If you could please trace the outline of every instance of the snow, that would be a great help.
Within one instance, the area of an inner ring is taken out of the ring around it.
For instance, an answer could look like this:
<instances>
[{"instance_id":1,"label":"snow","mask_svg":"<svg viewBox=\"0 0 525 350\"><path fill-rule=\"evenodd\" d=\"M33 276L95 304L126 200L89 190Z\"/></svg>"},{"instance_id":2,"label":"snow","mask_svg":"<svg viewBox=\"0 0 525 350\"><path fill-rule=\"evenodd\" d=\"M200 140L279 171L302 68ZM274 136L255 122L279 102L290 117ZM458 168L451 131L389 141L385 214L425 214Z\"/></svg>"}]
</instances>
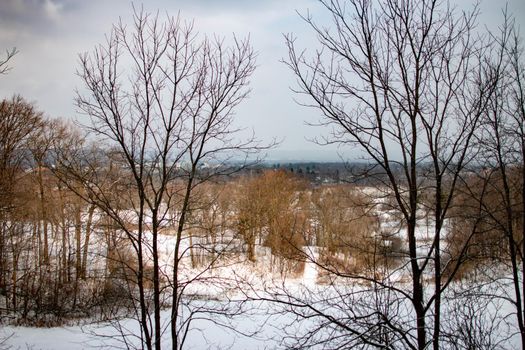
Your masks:
<instances>
[{"instance_id":1,"label":"snow","mask_svg":"<svg viewBox=\"0 0 525 350\"><path fill-rule=\"evenodd\" d=\"M248 306L244 308L245 312L232 318L224 315L216 315L213 320L197 317L188 336L187 349L273 349L282 347L285 335L306 333L310 327L315 326L316 318L302 320L298 324L292 314L279 314L282 309L274 303L251 301ZM125 348L116 328L111 323L97 323L84 326L74 326L50 328L35 328L7 326L3 328L0 337L9 337L1 348L43 350L90 349L88 348L111 349ZM347 294L353 298L367 297L367 288L342 284L322 285L317 283L318 269L314 262L307 262L302 277L285 281L287 285L278 285L278 280L271 281L269 275L255 273L256 265L250 267L246 265L230 267L229 272L252 278L250 282L257 292L264 294L263 289L274 283L280 288L285 288L294 295L301 295L305 292L311 292L312 302L319 306L323 305L334 297L337 298ZM501 311L511 314L512 308L509 303L500 300L496 302L487 302L488 307L480 317L490 316ZM118 324L130 334L139 334L138 322L131 319L125 319ZM335 313L346 312L347 303L352 303L352 299L342 300L340 304L332 304L326 308ZM453 320L457 312L444 306L443 321ZM224 306L226 301L210 299L200 301L210 306ZM518 348L519 337L515 335L507 341L508 345ZM163 347L171 348L171 340L167 331L163 338ZM327 329L316 336L320 337L330 337L334 329ZM218 292L207 289L206 285L202 284L197 288L208 294L213 294ZM165 324L169 322L170 312L166 310L161 314ZM502 324L502 331L512 331L512 325ZM318 253L314 248L306 248L313 258ZM489 293L494 286L488 284L482 288ZM465 288L459 283L450 288ZM464 301L464 305L468 305L471 300ZM396 286L402 288L402 282ZM133 337L126 340L133 342ZM507 286L511 294L511 286ZM494 337L499 336L495 332Z\"/></svg>"},{"instance_id":2,"label":"snow","mask_svg":"<svg viewBox=\"0 0 525 350\"><path fill-rule=\"evenodd\" d=\"M305 264L304 272L302 278L302 282L304 285L308 285L313 286L318 283L317 282L317 278L318 276L317 265L311 260L317 260L318 254L316 253L312 258L314 259L310 260L308 260Z\"/></svg>"},{"instance_id":3,"label":"snow","mask_svg":"<svg viewBox=\"0 0 525 350\"><path fill-rule=\"evenodd\" d=\"M184 345L186 349L271 349L279 346L279 324L285 324L281 317L273 316L272 322L267 322L267 311L258 306L259 309L241 317L232 320L224 317L216 321L224 323L231 323L231 327L237 330L236 332L221 326L211 321L202 319L196 320L192 330L188 336L188 343ZM125 348L115 328L108 323L90 325L83 327L76 326L70 327L40 328L19 327L5 326L2 333L9 337L4 345L13 349L52 350L66 350L95 348L100 349L110 349ZM138 323L134 320L124 320L122 324L130 334L139 334ZM163 338L163 348L171 348L171 340L167 332ZM169 320L170 311L164 311L161 315L164 321ZM237 332L243 332L249 335L243 336Z\"/></svg>"},{"instance_id":4,"label":"snow","mask_svg":"<svg viewBox=\"0 0 525 350\"><path fill-rule=\"evenodd\" d=\"M304 247L307 258L302 275L282 281L279 272L268 271L272 257L268 249L264 247L257 247L257 263L242 261L239 257L221 260L221 265L205 271L191 268L189 256L189 238L185 237L181 240L180 255L183 259L180 271L182 280L190 281L199 275L199 279L191 283L186 290L187 295L202 298L196 302L206 303L210 306L219 306L228 299L241 299L247 296L265 295L269 287L276 286L301 295L313 292L312 298L318 300L321 305L333 295L335 299L353 288L353 293L361 287L345 285L346 281L325 285L320 284L318 280L319 272L316 263L320 254L317 247ZM188 338L187 349L272 349L282 346L284 334L295 331L291 327L295 321L295 316L288 314L279 314L277 306L268 302L259 303L251 301L243 313L233 318L217 314L212 321L209 316L195 319ZM0 349L9 348L17 349L48 350L101 348L105 349L126 348L118 331L111 322L84 325L50 328L35 328L8 326L3 327L0 334ZM425 256L428 252L435 227L431 219L420 211L416 233L419 256ZM176 237L168 235L159 235L161 271L168 277L173 265ZM400 237L407 244L407 230L392 211L383 211L379 213L381 231ZM397 287L410 289L405 268L401 267L392 271L386 278ZM486 315L503 312L507 315L512 314L512 308L508 303L490 303ZM129 334L141 334L137 321L130 319L120 321L119 326L124 327ZM238 242L234 242L233 235L225 234L224 248L233 250ZM300 323L301 331L305 331L316 322L312 319ZM163 340L163 347L171 348L171 340L166 330ZM161 314L165 324L169 324L170 312L166 310ZM446 224L442 233L442 246L446 246ZM443 316L445 320L454 316L452 310L447 310ZM208 283L215 278L227 281L221 284ZM377 190L369 189L363 190L368 194L377 194ZM133 222L134 212L129 212L129 221ZM239 288L245 285L250 287L242 293ZM151 235L146 233L145 242L151 241ZM518 344L518 337L514 336L511 342ZM102 252L102 240L98 249ZM133 342L133 337L128 337L128 341ZM505 328L513 328L506 323Z\"/></svg>"}]
</instances>

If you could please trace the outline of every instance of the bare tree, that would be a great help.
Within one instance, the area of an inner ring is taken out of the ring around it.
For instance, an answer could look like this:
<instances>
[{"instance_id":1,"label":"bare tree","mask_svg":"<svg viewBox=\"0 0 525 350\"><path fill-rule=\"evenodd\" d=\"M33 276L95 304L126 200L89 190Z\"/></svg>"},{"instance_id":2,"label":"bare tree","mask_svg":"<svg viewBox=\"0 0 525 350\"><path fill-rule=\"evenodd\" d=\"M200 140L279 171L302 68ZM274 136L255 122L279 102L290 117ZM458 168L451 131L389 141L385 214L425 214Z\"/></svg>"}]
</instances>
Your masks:
<instances>
[{"instance_id":1,"label":"bare tree","mask_svg":"<svg viewBox=\"0 0 525 350\"><path fill-rule=\"evenodd\" d=\"M228 46L223 38L210 39L195 32L193 24L184 22L179 18L168 17L163 22L159 17L135 9L133 23L130 27L121 22L115 25L105 44L97 47L91 54L81 54L79 75L85 84L76 101L78 108L91 118L91 124L86 128L113 149L112 153L104 152L93 163L87 158L62 164L65 176L82 182L87 192L84 196L109 216L130 242L136 255L136 266L132 268L138 292L137 316L141 328L140 347L161 349L161 336L166 328L170 330L173 349L182 348L191 329L191 319L181 319L185 288L188 284L180 273L184 258L188 250L184 241L186 220L192 209L192 193L197 186L211 177L232 170L226 165L228 158L241 156L254 150L253 139L238 141L234 138L238 130L233 126L233 110L248 94L248 80L254 69L255 56L248 41L234 38ZM175 245L169 270L160 265L158 235L167 228L174 228ZM166 289L171 292L171 319L164 325L160 315ZM116 168L121 174L111 186L102 178L110 176ZM116 205L114 191L124 191L119 193L121 205ZM203 168L207 163L213 163L214 168ZM148 299L150 295L153 300L153 307Z\"/></svg>"},{"instance_id":2,"label":"bare tree","mask_svg":"<svg viewBox=\"0 0 525 350\"><path fill-rule=\"evenodd\" d=\"M297 178L283 170L267 170L256 176L252 176L241 179L236 198L237 230L245 243L248 261L256 262L256 246L262 246L267 247L272 255L271 268L277 267L282 274L300 269L301 264L294 266L297 255L297 251L304 242L301 231L304 227L305 217L298 210L298 195L304 184Z\"/></svg>"},{"instance_id":3,"label":"bare tree","mask_svg":"<svg viewBox=\"0 0 525 350\"><path fill-rule=\"evenodd\" d=\"M12 68L8 66L9 61L18 53L18 50L15 48L10 49L12 50L6 50L5 58L0 59L0 75L5 74Z\"/></svg>"},{"instance_id":4,"label":"bare tree","mask_svg":"<svg viewBox=\"0 0 525 350\"><path fill-rule=\"evenodd\" d=\"M505 282L500 295L514 306L517 328L520 335L522 348L525 348L525 308L523 304L525 270L523 266L525 247L525 213L524 209L525 197L525 167L524 163L525 147L525 72L523 44L513 20L505 9L503 23L498 34L492 34L493 43L491 55L487 57L491 74L497 78L496 88L482 119L482 126L477 136L477 142L480 156L478 161L485 171L476 173L476 177L490 197L474 190L470 192L480 206L480 217L491 230L498 239L496 244L501 247L498 261L508 265L512 276L511 289ZM476 188L471 184L470 189ZM486 233L483 238L488 239Z\"/></svg>"},{"instance_id":5,"label":"bare tree","mask_svg":"<svg viewBox=\"0 0 525 350\"><path fill-rule=\"evenodd\" d=\"M371 279L356 275L338 273L345 277L374 284L373 293L388 296L387 300L368 303L369 313L362 314L350 309L342 322L341 315L332 317L325 309L319 315L349 334L355 334L356 343L378 346L424 349L431 345L438 350L441 339L440 325L442 296L453 279L441 274L446 267L442 244L444 225L455 194L456 185L462 171L472 158L472 138L493 89L493 79L480 70L481 44L474 33L477 10L460 14L445 1L415 1L319 0L330 16L333 25L331 29L316 23L310 13L302 17L317 36L321 48L309 58L306 51L298 50L293 35L285 38L290 53L286 63L296 76L299 87L296 92L302 96L304 105L318 109L322 115L319 124L330 127L333 133L323 142L349 145L360 150L369 163L368 176L381 175L384 191L394 197L395 209L401 216L401 227L406 229L407 251L404 264L381 279ZM421 228L418 215L424 204L432 216L431 240L422 240L419 233ZM397 283L395 278L400 272L410 276L410 285ZM379 325L392 336L386 337L374 336ZM429 199L422 204L422 193Z\"/></svg>"},{"instance_id":6,"label":"bare tree","mask_svg":"<svg viewBox=\"0 0 525 350\"><path fill-rule=\"evenodd\" d=\"M18 209L21 203L17 199L18 189L24 170L28 168L25 152L28 146L28 141L32 134L38 131L42 124L42 113L36 110L35 107L19 96L15 96L11 99L0 101L0 287L4 295L8 296L7 287L9 279L9 275L14 270L9 266L10 254L14 259L17 253L9 243L13 243L12 236L18 236L19 227L18 220L13 218L18 216Z\"/></svg>"}]
</instances>

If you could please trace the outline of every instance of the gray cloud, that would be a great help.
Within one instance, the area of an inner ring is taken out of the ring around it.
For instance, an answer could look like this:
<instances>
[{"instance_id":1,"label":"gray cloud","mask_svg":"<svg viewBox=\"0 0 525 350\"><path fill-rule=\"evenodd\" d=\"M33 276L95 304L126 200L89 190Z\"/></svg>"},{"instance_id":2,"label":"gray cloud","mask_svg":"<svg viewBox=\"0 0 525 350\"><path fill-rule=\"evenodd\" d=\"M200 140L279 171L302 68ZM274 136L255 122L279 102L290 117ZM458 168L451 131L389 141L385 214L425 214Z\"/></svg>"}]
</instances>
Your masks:
<instances>
[{"instance_id":1,"label":"gray cloud","mask_svg":"<svg viewBox=\"0 0 525 350\"><path fill-rule=\"evenodd\" d=\"M79 6L79 2L72 0L2 0L0 3L0 28L5 29L14 30L20 33L30 32L43 34L52 32L57 30L63 22L64 17L68 15Z\"/></svg>"},{"instance_id":2,"label":"gray cloud","mask_svg":"<svg viewBox=\"0 0 525 350\"><path fill-rule=\"evenodd\" d=\"M23 23L39 21L53 21L59 18L64 5L63 2L55 0L3 0L0 5L0 18L4 21Z\"/></svg>"},{"instance_id":3,"label":"gray cloud","mask_svg":"<svg viewBox=\"0 0 525 350\"><path fill-rule=\"evenodd\" d=\"M258 1L232 0L224 0L220 1L212 0L196 0L189 3L188 7L211 9L234 10L250 11L251 12L256 11L261 8L280 2L279 0L264 0Z\"/></svg>"},{"instance_id":4,"label":"gray cloud","mask_svg":"<svg viewBox=\"0 0 525 350\"><path fill-rule=\"evenodd\" d=\"M319 3L315 0L264 0L256 1L234 0L32 0L0 0L0 54L4 49L16 46L21 51L12 62L13 71L3 77L0 86L0 98L19 93L50 115L73 117L77 116L72 102L75 88L81 85L74 73L78 65L77 53L91 50L98 43L104 42L104 35L111 30L111 25L121 18L128 23L132 14L131 2L140 7L144 2L144 9L149 12L160 11L161 16L165 13L176 16L179 11L184 19L195 19L196 28L200 33L215 34L229 38L233 32L240 36L250 34L253 45L258 53L258 68L253 77L251 97L238 107L237 116L241 127L253 128L258 136L263 139L274 137L285 140L282 145L282 149L314 149L313 145L305 141L305 137L311 139L325 132L317 128L304 127L304 121L314 122L318 119L317 111L298 107L294 102L289 87L295 85L293 75L278 61L287 54L281 33L293 32L299 36L303 47L315 47L315 38L296 14L295 9L303 12L310 9L317 18L322 18L324 12L319 10ZM497 25L500 21L501 3L484 1L480 23ZM525 8L523 0L510 0L509 9L525 30Z\"/></svg>"}]
</instances>

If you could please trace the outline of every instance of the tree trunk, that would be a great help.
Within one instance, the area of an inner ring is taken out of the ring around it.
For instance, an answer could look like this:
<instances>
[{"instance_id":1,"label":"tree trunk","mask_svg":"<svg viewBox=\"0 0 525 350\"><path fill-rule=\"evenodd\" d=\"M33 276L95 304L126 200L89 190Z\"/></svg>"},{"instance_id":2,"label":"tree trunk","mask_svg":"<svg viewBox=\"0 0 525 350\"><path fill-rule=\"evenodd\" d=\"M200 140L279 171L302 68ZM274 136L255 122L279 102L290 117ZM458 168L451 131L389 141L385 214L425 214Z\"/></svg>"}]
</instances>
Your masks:
<instances>
[{"instance_id":1,"label":"tree trunk","mask_svg":"<svg viewBox=\"0 0 525 350\"><path fill-rule=\"evenodd\" d=\"M62 217L61 230L61 244L62 242L61 249L62 264L61 273L61 280L63 284L67 283L69 279L68 276L69 263L68 254L68 246L67 242L68 238L68 230L66 226L66 220L64 216Z\"/></svg>"},{"instance_id":2,"label":"tree trunk","mask_svg":"<svg viewBox=\"0 0 525 350\"><path fill-rule=\"evenodd\" d=\"M43 227L43 264L49 264L49 247L48 232L47 215L45 199L45 194L43 182L42 167L38 163L38 181L40 196L40 203L41 219Z\"/></svg>"},{"instance_id":3,"label":"tree trunk","mask_svg":"<svg viewBox=\"0 0 525 350\"><path fill-rule=\"evenodd\" d=\"M152 212L153 221L152 224L152 247L153 269L153 282L154 310L154 321L155 343L155 350L161 350L161 319L160 315L161 311L160 298L160 289L159 266L158 243L158 230L159 230L157 217L158 213L155 208Z\"/></svg>"},{"instance_id":4,"label":"tree trunk","mask_svg":"<svg viewBox=\"0 0 525 350\"><path fill-rule=\"evenodd\" d=\"M83 248L81 267L81 279L85 279L87 275L87 261L88 255L89 243L92 227L93 216L95 208L95 206L91 204L88 210L88 214L86 224L85 238Z\"/></svg>"},{"instance_id":5,"label":"tree trunk","mask_svg":"<svg viewBox=\"0 0 525 350\"><path fill-rule=\"evenodd\" d=\"M79 204L80 199L77 199L77 203L75 203L75 241L76 245L75 254L75 273L76 271L75 277L76 281L82 277L82 252L81 248L82 234L81 206L80 202Z\"/></svg>"}]
</instances>

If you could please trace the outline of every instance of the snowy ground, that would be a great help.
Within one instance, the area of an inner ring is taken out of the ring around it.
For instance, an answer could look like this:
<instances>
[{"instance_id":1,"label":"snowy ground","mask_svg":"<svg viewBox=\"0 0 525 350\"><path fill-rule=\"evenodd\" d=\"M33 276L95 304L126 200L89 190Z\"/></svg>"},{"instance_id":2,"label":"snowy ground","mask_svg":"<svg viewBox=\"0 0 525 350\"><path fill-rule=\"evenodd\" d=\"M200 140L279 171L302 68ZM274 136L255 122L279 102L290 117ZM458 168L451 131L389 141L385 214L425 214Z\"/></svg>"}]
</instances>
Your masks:
<instances>
[{"instance_id":1,"label":"snowy ground","mask_svg":"<svg viewBox=\"0 0 525 350\"><path fill-rule=\"evenodd\" d=\"M286 329L293 321L293 315L274 315L275 306L267 302L252 304L248 312L232 319L220 315L214 322L202 319L196 320L190 333L185 348L190 349L273 349L281 347L284 333L290 333L290 329ZM109 349L126 348L117 330L113 325L107 323L87 325L51 328L35 328L7 326L0 330L0 349L40 350L55 349ZM209 270L202 277L204 282L196 282L187 290L190 294L208 296L218 296L224 291L207 284L207 278L226 276L248 280L255 293L263 290L267 283L271 285L273 274L263 267L270 265L271 254L262 247L258 247L258 264L225 264L221 267ZM326 292L329 288L318 283L318 269L314 262L306 261L303 275L292 278L286 282L288 290L300 292L303 288L320 293ZM175 242L173 236L161 236L161 269L166 273L171 270L173 258L172 254ZM422 255L427 252L429 243L429 234L434 228L432 222L426 221L422 215L416 235L418 239L418 249ZM406 229L400 226L392 213L384 212L382 216L381 229L395 233L406 241ZM139 334L138 322L128 319L119 324L124 327L129 334ZM318 250L314 247L308 247L308 254L314 261L318 256ZM185 267L184 278L190 280L197 272ZM398 270L396 275L390 276L391 280L403 281L403 270ZM163 347L170 348L169 332L166 333L163 339ZM181 248L188 255L188 242L184 239ZM169 311L165 310L162 315L167 325L169 318ZM205 303L221 303L221 301L210 300ZM218 323L227 324L230 328L219 326ZM299 326L308 326L309 320ZM505 312L511 314L511 308ZM517 336L512 341L517 343ZM452 315L445 315L445 319Z\"/></svg>"},{"instance_id":2,"label":"snowy ground","mask_svg":"<svg viewBox=\"0 0 525 350\"><path fill-rule=\"evenodd\" d=\"M295 325L292 315L269 315L276 309L274 304L266 303L257 303L251 311L232 319L222 317L215 320L226 324L240 332L234 332L230 329L220 326L213 322L197 319L185 345L186 349L275 349L282 348L282 341L285 333L289 334L295 331L301 332L306 331L314 320L307 320ZM6 342L0 345L0 349L39 350L110 349L141 348L131 345L127 347L122 342L117 331L110 323L83 326L62 327L50 328L4 327L0 332L0 338L8 337ZM519 337L516 335L509 339L505 339L498 349L519 349ZM125 320L120 324L130 333L138 334L138 324L133 320ZM489 336L502 339L498 333L513 325L500 324L494 328ZM171 348L171 341L167 332L163 339L163 348ZM502 304L497 302L486 310L487 314L498 312L494 307ZM446 320L455 316L452 310L442 317ZM169 317L169 311L164 311L162 316L166 321ZM246 335L238 334L243 331ZM311 268L307 267L306 272ZM251 333L260 330L255 334ZM208 301L214 303L218 301Z\"/></svg>"},{"instance_id":3,"label":"snowy ground","mask_svg":"<svg viewBox=\"0 0 525 350\"><path fill-rule=\"evenodd\" d=\"M291 323L291 316L281 315L269 315L274 311L268 302L250 302L249 306L244 306L245 313L233 318L219 316L213 321L199 319L195 320L184 349L278 349L282 338L281 334L285 324ZM0 332L0 350L7 349L25 350L114 349L140 348L138 341L129 346L123 343L118 331L113 324L99 323L83 326L74 326L47 328L38 328L6 326ZM227 276L241 283L248 283L254 290L261 291L275 277L280 281L280 275L267 272L263 266L269 266L270 255L266 248L257 246L258 264L226 264L210 270L189 286L186 292L192 295L199 295L212 298L205 303L222 303L213 298L221 299L221 295L228 287L207 284L215 277ZM311 287L317 284L317 269L315 264L307 262L304 274L301 278L291 279L288 283L294 288L305 285ZM171 252L175 237L165 236L160 238L162 244L161 261L162 269L169 270L172 258ZM128 334L140 334L139 324L134 320L128 319L120 322L119 326L124 328ZM168 329L163 339L163 348L171 348L171 340ZM233 291L229 291L228 298L243 298L243 293ZM195 275L196 271L185 269L183 278L190 279ZM167 326L171 311L167 310L161 314ZM133 335L127 339L133 343ZM1 345L2 338L8 339Z\"/></svg>"},{"instance_id":4,"label":"snowy ground","mask_svg":"<svg viewBox=\"0 0 525 350\"><path fill-rule=\"evenodd\" d=\"M101 335L108 336L116 334L116 329L108 324L98 324L82 327L33 328L23 327L4 327L0 336L9 338L2 348L41 350L103 349L111 349L126 348L119 337L111 338L102 337ZM282 321L276 315L269 323L265 323L266 317L262 312L258 315L252 315L234 320L232 325L238 330L250 333L262 325L262 331L255 335L244 336L209 321L197 321L193 330L188 337L187 349L273 349L279 346L279 325ZM138 326L134 320L128 320L122 323L132 332L137 332ZM163 340L163 348L171 348L171 342L167 333ZM162 314L166 320L169 316L169 312L167 311Z\"/></svg>"},{"instance_id":5,"label":"snowy ground","mask_svg":"<svg viewBox=\"0 0 525 350\"><path fill-rule=\"evenodd\" d=\"M126 348L119 339L103 339L98 336L89 333L93 331L108 334L115 330L110 326L105 328L85 327L82 329L78 327L50 328L50 329L19 327L8 327L4 329L4 336L11 336L4 345L6 347L12 347L13 349L52 350L87 349L109 349ZM241 349L245 348L256 349L263 349L270 345L267 340L261 340L257 338L240 337L212 324L204 324L201 326L206 328L206 333L196 333L189 336L187 349L217 349L234 348ZM171 347L171 342L166 338L164 344L167 347Z\"/></svg>"},{"instance_id":6,"label":"snowy ground","mask_svg":"<svg viewBox=\"0 0 525 350\"><path fill-rule=\"evenodd\" d=\"M273 314L279 307L268 302L252 302L247 312L232 319L225 316L220 316L213 322L201 319L196 320L185 344L185 349L273 349L282 348L282 341L285 334L293 333L296 327L299 333L305 331L314 325L315 320L307 320L298 324L294 323L293 315L287 314L281 315ZM137 348L132 344L128 347L123 343L118 331L112 324L105 323L82 326L76 326L49 328L5 327L0 331L0 338L7 338L6 342L0 345L0 349L38 350L101 349L114 349ZM289 291L296 290L299 294L303 287L315 292L315 295L321 296L321 301L325 298L331 287L316 284L317 272L315 264L307 263L305 267L304 276L290 282ZM119 324L130 334L139 334L138 323L134 320L126 319ZM506 314L511 313L511 309L502 302L488 305L483 316L489 316L499 311L501 307L507 308ZM503 349L518 349L519 337L515 336L501 344ZM499 337L498 331L507 331L503 328L513 327L512 324L499 324L492 332L491 336ZM445 323L456 316L456 310L445 311L443 319ZM163 341L163 348L170 348L172 344L167 331ZM166 310L162 315L167 325L170 313ZM215 300L210 300L205 303L219 304L223 302ZM218 323L227 324L230 328L216 324ZM337 292L345 291L343 285ZM128 341L133 341L132 337L128 337ZM485 286L490 290L491 286ZM234 328L237 332L230 330Z\"/></svg>"}]
</instances>

